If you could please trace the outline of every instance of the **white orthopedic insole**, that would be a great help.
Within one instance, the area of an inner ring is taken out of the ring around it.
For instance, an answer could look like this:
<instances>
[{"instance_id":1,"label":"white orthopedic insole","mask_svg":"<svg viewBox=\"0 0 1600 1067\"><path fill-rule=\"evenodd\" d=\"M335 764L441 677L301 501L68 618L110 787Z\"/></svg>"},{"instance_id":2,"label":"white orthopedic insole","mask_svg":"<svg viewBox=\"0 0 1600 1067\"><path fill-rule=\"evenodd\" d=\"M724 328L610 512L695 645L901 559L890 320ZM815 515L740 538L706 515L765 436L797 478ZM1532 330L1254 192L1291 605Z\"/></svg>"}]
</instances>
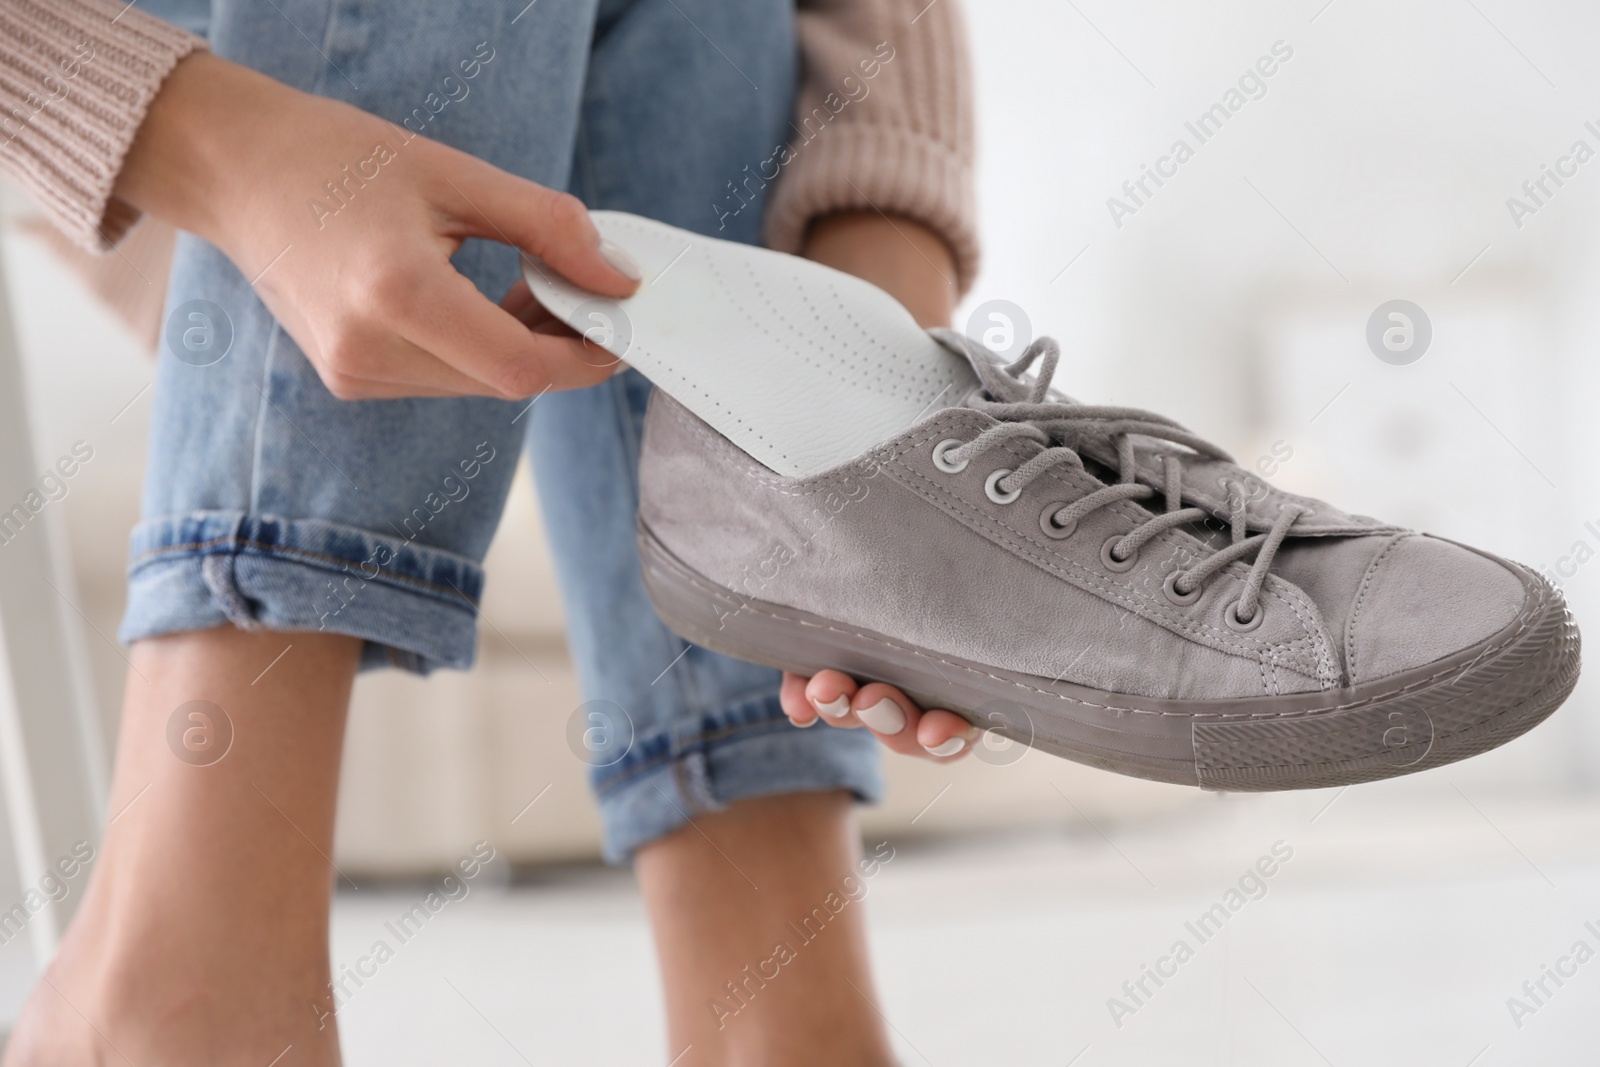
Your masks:
<instances>
[{"instance_id":1,"label":"white orthopedic insole","mask_svg":"<svg viewBox=\"0 0 1600 1067\"><path fill-rule=\"evenodd\" d=\"M569 285L541 263L524 271L534 297L558 317L629 364L754 458L784 476L806 477L853 458L937 410L957 402L977 380L964 360L936 342L893 297L863 280L797 257L702 236L626 213L598 211L592 215L602 234L632 255L646 278L636 295L613 302Z\"/></svg>"}]
</instances>

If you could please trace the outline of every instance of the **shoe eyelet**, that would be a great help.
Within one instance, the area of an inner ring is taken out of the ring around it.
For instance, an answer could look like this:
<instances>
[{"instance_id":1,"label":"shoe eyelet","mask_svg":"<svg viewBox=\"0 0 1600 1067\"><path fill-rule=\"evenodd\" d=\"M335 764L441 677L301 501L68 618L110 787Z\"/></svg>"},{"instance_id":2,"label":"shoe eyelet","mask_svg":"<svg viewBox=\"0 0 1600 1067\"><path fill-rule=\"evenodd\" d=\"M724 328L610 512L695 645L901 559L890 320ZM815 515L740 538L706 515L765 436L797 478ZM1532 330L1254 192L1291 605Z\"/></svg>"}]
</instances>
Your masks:
<instances>
[{"instance_id":1,"label":"shoe eyelet","mask_svg":"<svg viewBox=\"0 0 1600 1067\"><path fill-rule=\"evenodd\" d=\"M1064 501L1048 504L1041 513L1039 521L1040 528L1045 535L1054 539L1065 539L1071 537L1077 528L1076 518L1065 525L1058 525L1054 519L1055 513L1066 507L1068 502Z\"/></svg>"},{"instance_id":2,"label":"shoe eyelet","mask_svg":"<svg viewBox=\"0 0 1600 1067\"><path fill-rule=\"evenodd\" d=\"M1015 502L1021 495L1021 488L1008 491L999 488L999 482L1008 475L1012 473L1011 469L1001 468L992 472L985 481L985 492L988 499L997 504L1005 505Z\"/></svg>"},{"instance_id":3,"label":"shoe eyelet","mask_svg":"<svg viewBox=\"0 0 1600 1067\"><path fill-rule=\"evenodd\" d=\"M1106 569L1114 573L1121 573L1132 569L1137 563L1139 553L1136 551L1124 560L1117 560L1113 553L1113 546L1123 539L1123 535L1113 535L1104 542L1100 554L1101 562Z\"/></svg>"},{"instance_id":4,"label":"shoe eyelet","mask_svg":"<svg viewBox=\"0 0 1600 1067\"><path fill-rule=\"evenodd\" d=\"M1236 599L1229 602L1223 611L1224 621L1228 628L1238 633L1246 633L1254 631L1260 627L1264 619L1265 610L1264 605L1258 603L1254 614L1248 621L1240 620L1237 614L1239 601Z\"/></svg>"},{"instance_id":5,"label":"shoe eyelet","mask_svg":"<svg viewBox=\"0 0 1600 1067\"><path fill-rule=\"evenodd\" d=\"M1197 584L1189 593L1180 593L1175 586L1182 571L1175 569L1169 572L1163 584L1163 592L1168 600L1176 606L1187 606L1193 604L1202 596L1204 591L1203 586Z\"/></svg>"},{"instance_id":6,"label":"shoe eyelet","mask_svg":"<svg viewBox=\"0 0 1600 1067\"><path fill-rule=\"evenodd\" d=\"M951 450L966 443L957 439L945 439L937 444L933 449L932 458L935 467L942 472L948 474L956 474L962 472L968 466L969 460L953 461L947 459L946 454Z\"/></svg>"}]
</instances>

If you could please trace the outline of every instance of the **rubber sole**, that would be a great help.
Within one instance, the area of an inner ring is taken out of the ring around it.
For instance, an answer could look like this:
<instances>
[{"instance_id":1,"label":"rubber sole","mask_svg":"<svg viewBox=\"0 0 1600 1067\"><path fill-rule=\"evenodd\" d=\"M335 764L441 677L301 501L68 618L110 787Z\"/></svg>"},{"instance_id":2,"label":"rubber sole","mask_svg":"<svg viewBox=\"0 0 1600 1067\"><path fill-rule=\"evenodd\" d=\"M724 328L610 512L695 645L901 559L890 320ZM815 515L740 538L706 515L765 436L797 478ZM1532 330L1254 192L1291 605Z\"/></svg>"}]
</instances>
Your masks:
<instances>
[{"instance_id":1,"label":"rubber sole","mask_svg":"<svg viewBox=\"0 0 1600 1067\"><path fill-rule=\"evenodd\" d=\"M1527 590L1523 612L1501 632L1466 650L1420 669L1351 687L1301 694L1220 701L1168 700L1108 692L1000 669L914 648L885 635L843 625L805 612L744 597L687 568L641 523L639 543L645 586L660 616L675 632L696 644L734 657L806 675L828 668L897 686L922 706L948 709L1005 737L1066 759L1130 776L1228 791L1271 791L1339 786L1393 777L1451 763L1502 745L1542 722L1572 693L1580 671L1580 637L1560 594L1530 569L1509 563Z\"/></svg>"}]
</instances>

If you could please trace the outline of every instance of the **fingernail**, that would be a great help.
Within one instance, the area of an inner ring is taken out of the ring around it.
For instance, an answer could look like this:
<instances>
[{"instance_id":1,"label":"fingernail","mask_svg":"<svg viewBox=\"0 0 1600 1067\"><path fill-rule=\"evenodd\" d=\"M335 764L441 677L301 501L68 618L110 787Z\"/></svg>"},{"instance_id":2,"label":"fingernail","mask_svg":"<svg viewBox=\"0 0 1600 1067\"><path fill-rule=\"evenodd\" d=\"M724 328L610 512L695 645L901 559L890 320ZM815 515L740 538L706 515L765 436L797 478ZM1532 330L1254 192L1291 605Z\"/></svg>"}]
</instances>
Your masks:
<instances>
[{"instance_id":1,"label":"fingernail","mask_svg":"<svg viewBox=\"0 0 1600 1067\"><path fill-rule=\"evenodd\" d=\"M598 249L603 258L616 270L632 281L640 281L643 277L642 270L632 256L619 245L608 239L601 239Z\"/></svg>"},{"instance_id":2,"label":"fingernail","mask_svg":"<svg viewBox=\"0 0 1600 1067\"><path fill-rule=\"evenodd\" d=\"M826 704L816 700L811 701L820 714L833 718L840 718L847 714L850 708L849 698L841 696Z\"/></svg>"},{"instance_id":3,"label":"fingernail","mask_svg":"<svg viewBox=\"0 0 1600 1067\"><path fill-rule=\"evenodd\" d=\"M812 719L803 723L791 721L796 728L805 729L815 726L821 720L817 718Z\"/></svg>"},{"instance_id":4,"label":"fingernail","mask_svg":"<svg viewBox=\"0 0 1600 1067\"><path fill-rule=\"evenodd\" d=\"M890 735L899 733L905 727L905 717L901 708L892 700L885 698L870 707L856 711L857 717L867 726L877 732Z\"/></svg>"},{"instance_id":5,"label":"fingernail","mask_svg":"<svg viewBox=\"0 0 1600 1067\"><path fill-rule=\"evenodd\" d=\"M923 746L932 755L938 757L948 757L956 755L963 750L966 744L966 739L960 736L955 736L936 746Z\"/></svg>"}]
</instances>

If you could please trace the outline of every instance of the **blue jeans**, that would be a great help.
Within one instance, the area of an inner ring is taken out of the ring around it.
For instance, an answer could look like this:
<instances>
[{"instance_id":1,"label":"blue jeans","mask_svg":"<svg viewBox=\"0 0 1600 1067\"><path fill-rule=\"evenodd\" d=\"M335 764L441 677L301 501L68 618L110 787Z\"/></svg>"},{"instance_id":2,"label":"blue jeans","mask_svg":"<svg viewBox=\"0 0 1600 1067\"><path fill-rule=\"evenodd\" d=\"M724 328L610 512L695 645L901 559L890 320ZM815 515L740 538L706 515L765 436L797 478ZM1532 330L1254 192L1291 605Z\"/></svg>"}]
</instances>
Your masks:
<instances>
[{"instance_id":1,"label":"blue jeans","mask_svg":"<svg viewBox=\"0 0 1600 1067\"><path fill-rule=\"evenodd\" d=\"M342 402L333 397L236 268L214 247L185 235L173 266L140 525L133 532L124 641L221 625L280 630L325 630L364 638L363 666L392 665L419 672L473 662L484 555L501 514L520 448L529 450L567 610L571 650L588 700L574 715L606 828L605 854L616 862L700 812L749 796L842 788L870 801L882 792L875 743L867 731L795 730L780 713L777 673L688 645L661 624L643 590L634 538L640 432L650 385L632 370L588 390L543 396L535 405L478 398ZM796 69L792 0L466 0L366 3L361 0L216 0L206 12L189 0L166 0L172 20L206 31L216 52L305 90L338 98L546 186L569 189L592 207L626 210L722 238L757 241L761 206L723 218L717 207L749 162L765 159L787 134ZM454 263L486 295L497 300L519 275L516 250L476 239L462 247ZM307 232L305 255L342 238L336 214Z\"/></svg>"}]
</instances>

